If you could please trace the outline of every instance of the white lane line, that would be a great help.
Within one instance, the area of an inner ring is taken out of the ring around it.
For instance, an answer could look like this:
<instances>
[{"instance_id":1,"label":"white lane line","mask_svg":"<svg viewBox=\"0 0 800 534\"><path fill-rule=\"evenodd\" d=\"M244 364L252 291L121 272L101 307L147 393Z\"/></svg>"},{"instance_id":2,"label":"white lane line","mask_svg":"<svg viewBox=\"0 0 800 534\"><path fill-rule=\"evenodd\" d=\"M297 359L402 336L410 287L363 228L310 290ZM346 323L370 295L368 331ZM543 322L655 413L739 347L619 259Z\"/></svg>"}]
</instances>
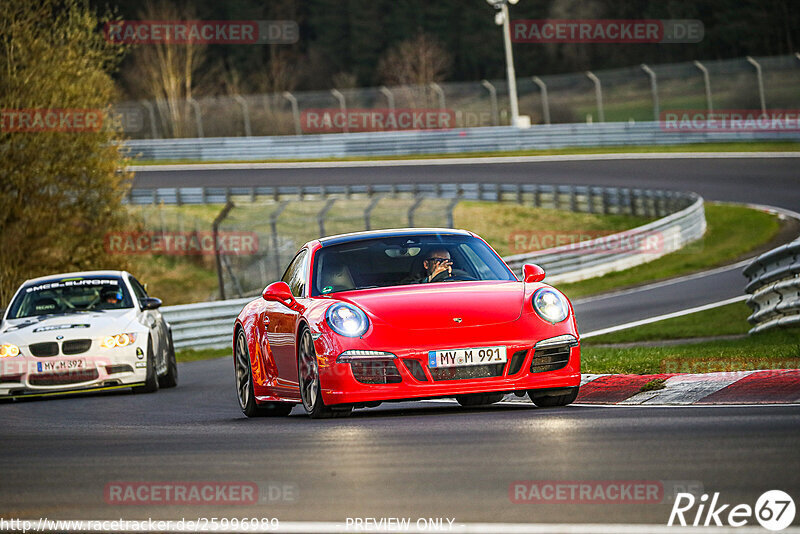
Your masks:
<instances>
[{"instance_id":1,"label":"white lane line","mask_svg":"<svg viewBox=\"0 0 800 534\"><path fill-rule=\"evenodd\" d=\"M737 302L745 301L751 295L742 295L732 298L692 308L666 314L639 320L586 333L581 334L581 339L593 337L648 324L695 313L719 307Z\"/></svg>"},{"instance_id":2,"label":"white lane line","mask_svg":"<svg viewBox=\"0 0 800 534\"><path fill-rule=\"evenodd\" d=\"M750 264L755 258L755 256L740 261L734 264L727 265L704 271L649 284L628 289L610 292L591 297L581 298L573 300L573 304L580 304L617 297L623 295L637 293L688 281L742 268Z\"/></svg>"},{"instance_id":3,"label":"white lane line","mask_svg":"<svg viewBox=\"0 0 800 534\"><path fill-rule=\"evenodd\" d=\"M690 152L659 153L584 154L565 155L468 157L450 158L445 157L425 159L386 160L324 161L230 163L161 164L157 165L128 165L127 170L135 172L162 171L225 170L245 170L311 168L385 167L423 166L436 165L460 165L555 162L672 159L745 159L778 158L800 158L800 152Z\"/></svg>"}]
</instances>

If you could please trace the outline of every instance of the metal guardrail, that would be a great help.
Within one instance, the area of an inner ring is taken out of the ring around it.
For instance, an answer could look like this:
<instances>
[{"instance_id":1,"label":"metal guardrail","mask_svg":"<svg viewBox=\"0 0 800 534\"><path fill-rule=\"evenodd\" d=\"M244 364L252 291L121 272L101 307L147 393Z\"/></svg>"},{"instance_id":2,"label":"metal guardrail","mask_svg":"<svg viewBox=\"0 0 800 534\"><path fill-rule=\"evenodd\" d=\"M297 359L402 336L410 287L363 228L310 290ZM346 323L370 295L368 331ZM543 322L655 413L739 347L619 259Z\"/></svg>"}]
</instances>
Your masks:
<instances>
[{"instance_id":1,"label":"metal guardrail","mask_svg":"<svg viewBox=\"0 0 800 534\"><path fill-rule=\"evenodd\" d=\"M751 294L746 303L754 310L747 320L755 326L748 332L754 333L781 326L800 325L800 238L790 243L780 246L757 257L742 273L749 279L745 291Z\"/></svg>"},{"instance_id":2,"label":"metal guardrail","mask_svg":"<svg viewBox=\"0 0 800 534\"><path fill-rule=\"evenodd\" d=\"M257 198L261 195L273 197L277 200L287 195L297 198L316 197L329 194L410 194L443 198L527 202L533 205L589 213L610 213L662 217L657 220L637 228L571 246L504 257L511 268L520 273L524 262L534 262L543 266L548 273L548 282L554 283L582 279L644 263L673 251L702 236L706 225L702 198L693 193L605 187L560 186L531 184L472 184L400 185L380 186L340 186L334 187L312 186L216 189L211 191L199 188L186 191L181 189L135 190L129 201L141 203L158 201L178 203L224 202L235 194ZM251 298L163 307L162 312L171 325L176 348L224 347L231 344L231 322ZM638 243L638 247L614 245L614 251L597 250L608 243Z\"/></svg>"},{"instance_id":3,"label":"metal guardrail","mask_svg":"<svg viewBox=\"0 0 800 534\"><path fill-rule=\"evenodd\" d=\"M537 125L527 129L511 127L488 127L425 131L406 131L279 136L127 140L124 145L132 157L145 160L238 161L280 159L305 159L436 154L446 153L495 152L573 147L664 145L765 140L800 140L800 132L683 132L665 131L659 122L613 123Z\"/></svg>"},{"instance_id":4,"label":"metal guardrail","mask_svg":"<svg viewBox=\"0 0 800 534\"><path fill-rule=\"evenodd\" d=\"M237 299L162 307L160 311L172 328L173 342L176 349L189 348L198 348L231 346L233 334L232 327L233 321L247 303L251 301L252 297Z\"/></svg>"},{"instance_id":5,"label":"metal guardrail","mask_svg":"<svg viewBox=\"0 0 800 534\"><path fill-rule=\"evenodd\" d=\"M691 205L676 213L631 230L579 243L503 258L510 267L519 273L525 263L536 263L545 268L549 283L559 283L574 282L633 267L653 260L682 248L686 245L702 237L706 228L703 199L695 194L685 195L695 200Z\"/></svg>"}]
</instances>

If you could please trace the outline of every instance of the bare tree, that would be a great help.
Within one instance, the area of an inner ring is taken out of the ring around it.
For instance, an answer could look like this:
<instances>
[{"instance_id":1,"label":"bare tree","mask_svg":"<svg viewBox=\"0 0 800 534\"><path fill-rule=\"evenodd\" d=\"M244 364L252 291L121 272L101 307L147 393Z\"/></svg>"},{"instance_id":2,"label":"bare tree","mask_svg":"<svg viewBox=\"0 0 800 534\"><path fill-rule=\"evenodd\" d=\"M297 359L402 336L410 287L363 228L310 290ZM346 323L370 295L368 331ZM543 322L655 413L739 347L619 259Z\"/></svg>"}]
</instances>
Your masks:
<instances>
[{"instance_id":1,"label":"bare tree","mask_svg":"<svg viewBox=\"0 0 800 534\"><path fill-rule=\"evenodd\" d=\"M442 81L448 72L452 62L450 54L433 38L424 34L420 34L413 38L402 42L389 50L379 62L378 70L379 76L384 84L395 86L404 86L402 93L408 100L412 107L432 105L434 101L428 90L429 84Z\"/></svg>"},{"instance_id":2,"label":"bare tree","mask_svg":"<svg viewBox=\"0 0 800 534\"><path fill-rule=\"evenodd\" d=\"M193 122L189 121L192 111L189 101L197 87L196 74L204 59L205 45L194 43L176 44L155 43L137 45L132 53L132 60L129 70L124 73L129 87L139 94L156 101L162 116L162 120L167 119L163 127L175 137L185 137L194 133ZM193 9L187 4L176 4L163 0L151 1L146 2L139 14L141 20L192 20L196 18Z\"/></svg>"}]
</instances>

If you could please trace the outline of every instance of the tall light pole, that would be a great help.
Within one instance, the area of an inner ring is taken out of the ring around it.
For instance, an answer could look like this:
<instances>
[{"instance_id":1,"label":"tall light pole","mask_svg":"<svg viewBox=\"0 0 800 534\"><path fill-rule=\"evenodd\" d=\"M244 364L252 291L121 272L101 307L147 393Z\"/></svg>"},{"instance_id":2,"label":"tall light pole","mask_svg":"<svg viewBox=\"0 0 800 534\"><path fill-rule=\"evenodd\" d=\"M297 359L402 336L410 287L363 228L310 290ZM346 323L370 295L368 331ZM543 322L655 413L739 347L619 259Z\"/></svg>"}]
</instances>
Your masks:
<instances>
[{"instance_id":1,"label":"tall light pole","mask_svg":"<svg viewBox=\"0 0 800 534\"><path fill-rule=\"evenodd\" d=\"M519 117L518 103L516 81L511 43L510 26L508 4L516 4L519 0L485 0L497 10L495 18L495 24L503 26L503 32L509 95L512 126L517 126Z\"/></svg>"}]
</instances>

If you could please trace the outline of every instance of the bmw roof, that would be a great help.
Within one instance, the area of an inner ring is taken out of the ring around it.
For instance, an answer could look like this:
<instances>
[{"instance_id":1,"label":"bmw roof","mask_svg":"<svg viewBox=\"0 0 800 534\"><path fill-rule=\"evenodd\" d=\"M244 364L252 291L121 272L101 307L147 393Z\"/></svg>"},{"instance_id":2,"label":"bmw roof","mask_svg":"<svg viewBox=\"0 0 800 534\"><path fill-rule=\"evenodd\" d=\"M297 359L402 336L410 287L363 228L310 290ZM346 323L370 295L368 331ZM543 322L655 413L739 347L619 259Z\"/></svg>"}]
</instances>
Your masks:
<instances>
[{"instance_id":1,"label":"bmw roof","mask_svg":"<svg viewBox=\"0 0 800 534\"><path fill-rule=\"evenodd\" d=\"M390 229L371 231L366 231L336 235L322 238L318 240L323 247L350 242L376 238L389 237L397 237L420 236L443 235L473 236L471 232L464 230L444 228L407 228L403 229Z\"/></svg>"}]
</instances>

